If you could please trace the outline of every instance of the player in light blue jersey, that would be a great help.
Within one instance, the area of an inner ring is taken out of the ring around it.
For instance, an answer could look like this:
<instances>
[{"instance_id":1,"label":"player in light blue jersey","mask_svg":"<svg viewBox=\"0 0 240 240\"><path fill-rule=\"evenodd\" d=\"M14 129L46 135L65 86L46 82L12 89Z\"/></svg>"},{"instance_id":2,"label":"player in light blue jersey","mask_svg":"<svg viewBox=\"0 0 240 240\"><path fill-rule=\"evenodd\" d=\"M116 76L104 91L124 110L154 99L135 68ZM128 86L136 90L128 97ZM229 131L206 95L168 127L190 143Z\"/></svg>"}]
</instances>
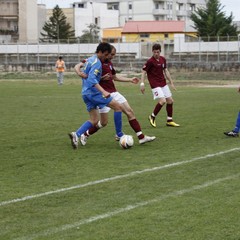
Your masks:
<instances>
[{"instance_id":1,"label":"player in light blue jersey","mask_svg":"<svg viewBox=\"0 0 240 240\"><path fill-rule=\"evenodd\" d=\"M111 52L111 48L110 44L106 43L100 43L97 48L96 54L89 58L88 58L84 67L84 71L87 75L87 78L82 78L82 97L89 113L90 119L81 125L76 132L72 132L68 134L71 140L72 146L75 150L78 146L79 137L86 131L97 124L99 122L99 118L98 109L107 106L115 110L118 116L117 124L121 125L121 117L122 109L121 105L117 102L111 97L109 92L104 90L99 83L101 78L102 72L102 66L101 61L104 62L107 58L110 52Z\"/></svg>"},{"instance_id":2,"label":"player in light blue jersey","mask_svg":"<svg viewBox=\"0 0 240 240\"><path fill-rule=\"evenodd\" d=\"M233 130L232 131L224 132L225 135L231 137L239 137L240 127L240 111L239 111L237 116L236 123L236 124ZM238 88L238 92L240 93L240 85Z\"/></svg>"}]
</instances>

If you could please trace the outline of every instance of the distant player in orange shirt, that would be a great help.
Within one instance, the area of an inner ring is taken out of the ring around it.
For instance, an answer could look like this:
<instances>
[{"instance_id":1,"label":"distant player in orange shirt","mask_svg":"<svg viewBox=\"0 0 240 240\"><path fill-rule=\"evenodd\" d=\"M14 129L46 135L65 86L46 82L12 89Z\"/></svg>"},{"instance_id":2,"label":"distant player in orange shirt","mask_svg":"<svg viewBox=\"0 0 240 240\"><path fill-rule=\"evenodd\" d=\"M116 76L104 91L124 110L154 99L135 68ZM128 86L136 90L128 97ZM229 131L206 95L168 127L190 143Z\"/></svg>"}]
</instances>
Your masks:
<instances>
[{"instance_id":1,"label":"distant player in orange shirt","mask_svg":"<svg viewBox=\"0 0 240 240\"><path fill-rule=\"evenodd\" d=\"M63 83L64 77L64 73L66 66L65 68L65 63L60 55L58 59L56 62L55 66L57 74L57 77L58 85L62 85Z\"/></svg>"}]
</instances>

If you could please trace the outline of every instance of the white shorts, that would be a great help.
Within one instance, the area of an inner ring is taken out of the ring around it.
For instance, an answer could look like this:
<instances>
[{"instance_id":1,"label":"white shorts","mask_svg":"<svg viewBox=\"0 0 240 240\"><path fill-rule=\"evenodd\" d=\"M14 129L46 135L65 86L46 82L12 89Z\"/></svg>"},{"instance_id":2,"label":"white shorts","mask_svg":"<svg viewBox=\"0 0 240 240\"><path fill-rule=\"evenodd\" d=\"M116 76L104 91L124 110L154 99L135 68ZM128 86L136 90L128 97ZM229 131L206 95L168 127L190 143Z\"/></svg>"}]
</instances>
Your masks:
<instances>
[{"instance_id":1,"label":"white shorts","mask_svg":"<svg viewBox=\"0 0 240 240\"><path fill-rule=\"evenodd\" d=\"M155 99L164 98L168 98L172 96L172 94L168 86L168 85L163 86L165 87L161 87L153 88L152 90L154 101Z\"/></svg>"},{"instance_id":2,"label":"white shorts","mask_svg":"<svg viewBox=\"0 0 240 240\"><path fill-rule=\"evenodd\" d=\"M113 99L119 103L120 104L122 104L126 102L127 101L125 97L121 94L118 92L114 92L110 94L113 98ZM105 106L104 108L100 109L99 108L99 113L107 113L112 109L109 107Z\"/></svg>"}]
</instances>

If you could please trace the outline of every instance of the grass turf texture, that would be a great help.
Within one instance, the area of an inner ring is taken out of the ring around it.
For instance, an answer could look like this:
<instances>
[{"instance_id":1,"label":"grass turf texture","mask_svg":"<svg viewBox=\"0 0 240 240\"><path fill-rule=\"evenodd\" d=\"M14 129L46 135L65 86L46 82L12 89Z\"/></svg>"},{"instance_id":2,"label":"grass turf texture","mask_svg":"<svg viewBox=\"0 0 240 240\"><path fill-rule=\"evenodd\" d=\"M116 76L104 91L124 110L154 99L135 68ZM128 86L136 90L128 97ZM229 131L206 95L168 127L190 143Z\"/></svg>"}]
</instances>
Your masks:
<instances>
[{"instance_id":1,"label":"grass turf texture","mask_svg":"<svg viewBox=\"0 0 240 240\"><path fill-rule=\"evenodd\" d=\"M239 179L240 159L238 150L185 163L182 162L240 147L238 138L227 138L222 132L233 128L239 107L239 95L234 88L179 86L177 92L173 92L174 100L174 120L182 126L178 128L165 127L166 112L164 107L157 118L157 129L152 128L147 119L155 104L148 85L145 95L141 95L138 86L127 84L117 84L119 91L126 96L136 115L145 134L158 136L154 142L139 146L136 136L129 126L125 115L123 119L123 128L125 133L134 135L135 146L128 150L122 150L114 140L113 111L109 115L109 125L90 138L87 145L74 151L71 147L67 133L78 128L89 117L80 96L80 82L69 79L62 88L56 85L56 81L20 80L0 82L1 135L0 144L1 164L0 181L0 239L49 239L53 240L94 239L110 240L171 239L240 239L239 220ZM104 182L18 202L11 202L11 200L105 179L117 176L120 178ZM158 170L136 174L136 171L177 163L183 163Z\"/></svg>"}]
</instances>

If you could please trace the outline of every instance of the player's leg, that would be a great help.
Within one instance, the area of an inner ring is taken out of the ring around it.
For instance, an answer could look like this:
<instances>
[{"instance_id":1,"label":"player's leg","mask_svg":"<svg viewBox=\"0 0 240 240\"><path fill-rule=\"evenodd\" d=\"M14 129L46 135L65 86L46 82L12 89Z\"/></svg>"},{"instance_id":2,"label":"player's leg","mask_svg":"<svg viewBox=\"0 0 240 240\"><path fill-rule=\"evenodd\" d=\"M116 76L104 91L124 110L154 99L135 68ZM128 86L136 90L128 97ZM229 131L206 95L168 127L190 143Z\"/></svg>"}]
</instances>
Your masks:
<instances>
[{"instance_id":1,"label":"player's leg","mask_svg":"<svg viewBox=\"0 0 240 240\"><path fill-rule=\"evenodd\" d=\"M57 77L58 85L60 85L60 72L57 72Z\"/></svg>"},{"instance_id":2,"label":"player's leg","mask_svg":"<svg viewBox=\"0 0 240 240\"><path fill-rule=\"evenodd\" d=\"M80 141L82 145L86 145L88 138L95 133L100 129L106 126L108 122L108 113L110 109L111 108L106 107L104 108L99 110L100 115L100 119L97 124L92 127L84 133L81 135L80 140Z\"/></svg>"},{"instance_id":3,"label":"player's leg","mask_svg":"<svg viewBox=\"0 0 240 240\"><path fill-rule=\"evenodd\" d=\"M237 137L239 136L240 126L240 111L239 112L236 120L236 124L235 127L232 131L226 132L224 132L225 135L233 137Z\"/></svg>"},{"instance_id":4,"label":"player's leg","mask_svg":"<svg viewBox=\"0 0 240 240\"><path fill-rule=\"evenodd\" d=\"M64 84L63 83L63 80L64 74L62 71L60 74L60 85Z\"/></svg>"},{"instance_id":5,"label":"player's leg","mask_svg":"<svg viewBox=\"0 0 240 240\"><path fill-rule=\"evenodd\" d=\"M69 133L69 136L71 140L72 147L75 149L78 147L78 142L81 135L89 129L95 125L96 125L99 120L98 114L98 110L94 109L91 109L89 112L90 119L84 123L78 128L76 132L73 132Z\"/></svg>"},{"instance_id":6,"label":"player's leg","mask_svg":"<svg viewBox=\"0 0 240 240\"><path fill-rule=\"evenodd\" d=\"M140 145L141 144L152 141L157 137L153 136L152 137L144 135L142 132L140 124L136 118L134 113L132 109L127 101L126 101L120 105L122 105L123 112L127 115L129 123L131 127L135 132L139 140Z\"/></svg>"},{"instance_id":7,"label":"player's leg","mask_svg":"<svg viewBox=\"0 0 240 240\"><path fill-rule=\"evenodd\" d=\"M114 113L114 119L115 129L117 137L119 137L119 138L123 136L124 135L122 131L122 107L117 101L113 99L108 105L108 107L112 108L115 112Z\"/></svg>"},{"instance_id":8,"label":"player's leg","mask_svg":"<svg viewBox=\"0 0 240 240\"><path fill-rule=\"evenodd\" d=\"M152 127L156 127L156 123L155 119L158 114L162 108L163 106L166 102L166 100L164 94L162 90L162 88L158 87L153 89L152 88L152 92L154 100L158 100L158 101L154 108L152 113L151 114L148 118L150 123Z\"/></svg>"},{"instance_id":9,"label":"player's leg","mask_svg":"<svg viewBox=\"0 0 240 240\"><path fill-rule=\"evenodd\" d=\"M180 125L174 122L173 119L173 103L174 101L172 97L172 94L168 86L169 85L167 85L163 87L162 90L164 94L166 101L167 120L166 125L169 126L175 127L179 127Z\"/></svg>"}]
</instances>

